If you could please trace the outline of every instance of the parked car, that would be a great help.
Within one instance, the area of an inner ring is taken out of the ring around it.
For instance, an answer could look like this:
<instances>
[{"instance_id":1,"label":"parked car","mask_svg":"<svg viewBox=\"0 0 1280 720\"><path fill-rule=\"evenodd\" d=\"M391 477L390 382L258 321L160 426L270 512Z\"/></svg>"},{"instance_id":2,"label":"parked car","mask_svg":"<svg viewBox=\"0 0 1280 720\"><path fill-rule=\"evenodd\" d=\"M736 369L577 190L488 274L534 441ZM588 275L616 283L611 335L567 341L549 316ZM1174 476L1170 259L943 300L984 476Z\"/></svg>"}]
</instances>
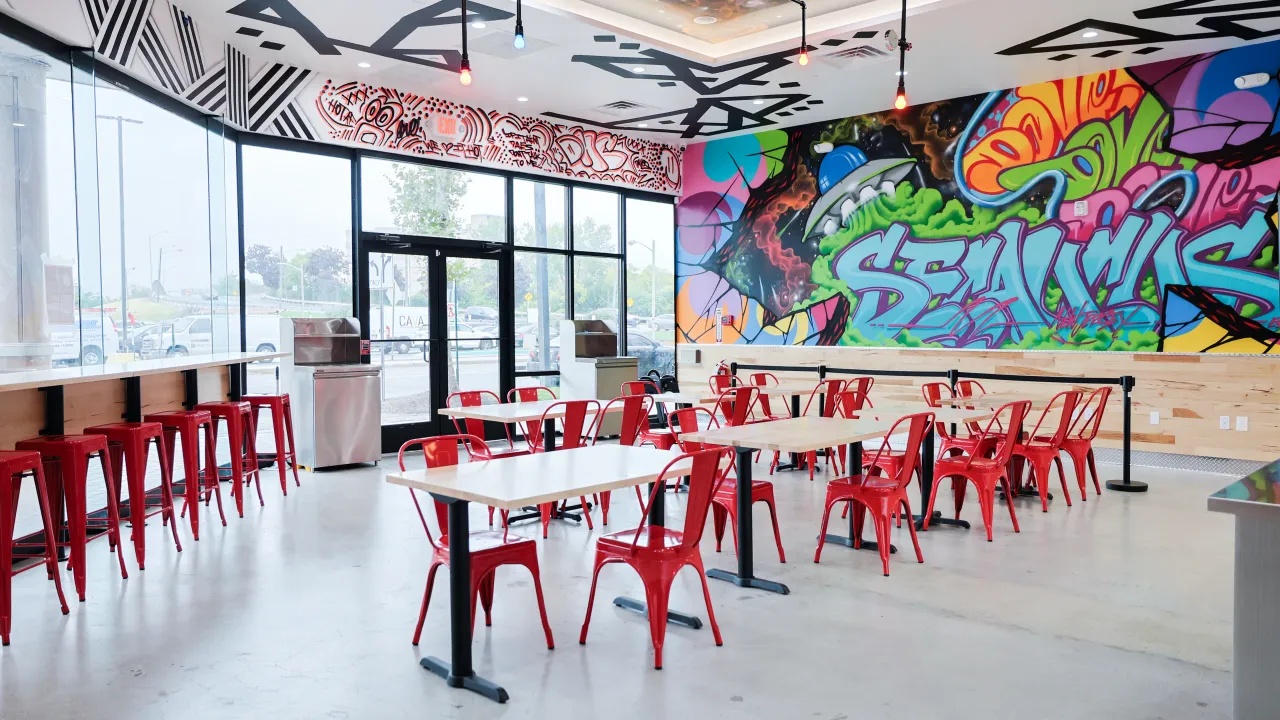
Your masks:
<instances>
[{"instance_id":1,"label":"parked car","mask_svg":"<svg viewBox=\"0 0 1280 720\"><path fill-rule=\"evenodd\" d=\"M638 368L641 376L651 370L656 369L662 374L674 374L675 345L667 345L660 343L645 335L631 331L627 335L627 355L638 357Z\"/></svg>"},{"instance_id":2,"label":"parked car","mask_svg":"<svg viewBox=\"0 0 1280 720\"><path fill-rule=\"evenodd\" d=\"M675 330L675 314L667 313L656 316L655 320L657 329L662 330Z\"/></svg>"},{"instance_id":3,"label":"parked car","mask_svg":"<svg viewBox=\"0 0 1280 720\"><path fill-rule=\"evenodd\" d=\"M168 334L162 332L161 341L165 354L172 357L177 356L209 354L214 351L214 327L213 318L207 314L177 319ZM247 340L246 348L252 352L274 352L280 348L280 317L274 314L261 315L250 315L246 318ZM238 329L233 318L227 318L225 332L228 336L226 341L229 346L238 349Z\"/></svg>"},{"instance_id":4,"label":"parked car","mask_svg":"<svg viewBox=\"0 0 1280 720\"><path fill-rule=\"evenodd\" d=\"M494 308L483 306L473 306L463 309L463 316L469 321L489 321L496 324L499 318L499 312Z\"/></svg>"},{"instance_id":5,"label":"parked car","mask_svg":"<svg viewBox=\"0 0 1280 720\"><path fill-rule=\"evenodd\" d=\"M448 329L448 339L457 341L457 347L464 350L477 349L484 350L496 347L497 342L496 338L498 334L496 328L480 330L470 324L450 321Z\"/></svg>"}]
</instances>

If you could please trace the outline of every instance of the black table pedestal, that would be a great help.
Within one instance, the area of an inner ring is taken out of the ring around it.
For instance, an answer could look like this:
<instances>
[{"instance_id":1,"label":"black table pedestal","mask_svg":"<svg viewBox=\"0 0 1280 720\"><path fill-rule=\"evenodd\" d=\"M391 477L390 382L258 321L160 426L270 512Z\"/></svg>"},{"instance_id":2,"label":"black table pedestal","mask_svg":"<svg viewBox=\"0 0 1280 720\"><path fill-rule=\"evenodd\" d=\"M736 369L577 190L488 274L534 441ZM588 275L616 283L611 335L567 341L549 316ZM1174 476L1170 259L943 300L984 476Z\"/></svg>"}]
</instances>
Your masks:
<instances>
[{"instance_id":1,"label":"black table pedestal","mask_svg":"<svg viewBox=\"0 0 1280 720\"><path fill-rule=\"evenodd\" d=\"M864 540L855 544L857 536L854 526L854 512L851 506L848 512L848 536L830 533L823 536L824 543L835 544L850 548L864 550L879 550L879 545L877 541ZM849 444L847 458L850 477L861 473L863 460L863 451L861 442ZM897 553L897 547L891 544L890 553Z\"/></svg>"},{"instance_id":2,"label":"black table pedestal","mask_svg":"<svg viewBox=\"0 0 1280 720\"><path fill-rule=\"evenodd\" d=\"M650 483L648 487L653 500L649 509L649 524L653 526L665 526L665 487L654 493L655 483ZM667 623L698 630L703 627L702 621L696 616L668 609ZM612 600L615 606L647 616L648 610L646 602L629 597L621 596Z\"/></svg>"},{"instance_id":3,"label":"black table pedestal","mask_svg":"<svg viewBox=\"0 0 1280 720\"><path fill-rule=\"evenodd\" d=\"M737 471L736 500L738 510L736 514L738 541L738 567L736 573L717 569L706 570L706 577L733 583L739 587L759 589L782 594L789 594L789 588L783 584L754 577L753 570L753 546L751 500L752 478L752 455L754 451L748 448L737 448Z\"/></svg>"}]
</instances>

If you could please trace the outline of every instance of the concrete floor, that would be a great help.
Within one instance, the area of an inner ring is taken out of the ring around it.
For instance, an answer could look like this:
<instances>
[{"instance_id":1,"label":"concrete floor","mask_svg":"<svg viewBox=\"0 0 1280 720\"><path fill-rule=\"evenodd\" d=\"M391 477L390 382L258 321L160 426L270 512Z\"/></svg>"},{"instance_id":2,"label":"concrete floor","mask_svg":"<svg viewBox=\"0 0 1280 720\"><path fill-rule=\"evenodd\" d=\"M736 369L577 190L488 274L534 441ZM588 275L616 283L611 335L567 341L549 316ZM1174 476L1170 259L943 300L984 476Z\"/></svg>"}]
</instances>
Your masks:
<instances>
[{"instance_id":1,"label":"concrete floor","mask_svg":"<svg viewBox=\"0 0 1280 720\"><path fill-rule=\"evenodd\" d=\"M1058 499L1045 516L1031 500L1017 501L1023 533L1016 535L998 510L994 544L978 530L936 529L921 536L926 563L919 566L907 551L894 557L889 579L881 576L878 554L828 545L820 565L811 562L824 488L798 472L774 476L788 564L779 564L769 532L756 536L757 575L789 584L789 597L710 584L726 645L715 647L709 630L669 629L663 671L654 671L646 619L611 606L614 595L642 593L636 575L617 565L603 573L588 646L576 644L586 601L595 531L556 522L539 548L543 579L557 650L546 651L529 577L519 568L499 572L493 628L478 627L475 643L477 670L508 688L512 701L504 706L446 686L416 663L424 655L448 656L448 586L442 574L420 649L410 644L430 551L406 492L381 481L393 460L380 467L310 475L283 500L273 474L266 475L266 505L206 531L177 555L157 518L148 525L149 568L122 582L104 540L90 545L89 600L61 616L51 586L37 570L15 578L13 645L0 651L0 718L255 718L597 718L1038 718L1230 718L1232 518L1206 512L1205 496L1229 481L1219 476L1136 469L1135 477L1153 484L1147 495L1104 494L1069 508ZM698 580L689 569L678 579L671 605L705 616ZM610 529L633 527L639 513L632 494L616 493ZM708 566L731 568L732 553L716 555L709 528L702 547ZM682 517L681 500L668 502L669 518ZM483 524L483 508L474 508L473 528ZM980 525L976 502L964 514ZM767 521L767 510L758 507L757 528ZM1102 466L1104 477L1116 477L1118 467ZM905 527L894 540L909 549Z\"/></svg>"}]
</instances>

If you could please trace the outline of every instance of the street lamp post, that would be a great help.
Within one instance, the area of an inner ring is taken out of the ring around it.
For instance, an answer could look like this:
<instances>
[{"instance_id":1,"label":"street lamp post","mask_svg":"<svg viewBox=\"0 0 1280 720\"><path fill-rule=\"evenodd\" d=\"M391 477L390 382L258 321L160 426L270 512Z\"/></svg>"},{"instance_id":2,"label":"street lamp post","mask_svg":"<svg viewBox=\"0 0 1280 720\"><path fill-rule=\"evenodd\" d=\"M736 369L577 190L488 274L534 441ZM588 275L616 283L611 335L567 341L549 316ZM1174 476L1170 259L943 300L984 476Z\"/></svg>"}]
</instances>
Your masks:
<instances>
[{"instance_id":1,"label":"street lamp post","mask_svg":"<svg viewBox=\"0 0 1280 720\"><path fill-rule=\"evenodd\" d=\"M122 343L125 347L129 347L128 286L126 251L125 185L125 178L123 144L124 139L123 128L125 123L143 125L143 121L118 116L98 115L97 119L114 121L117 126L118 178L119 187L120 261L121 281L122 285L121 296Z\"/></svg>"},{"instance_id":2,"label":"street lamp post","mask_svg":"<svg viewBox=\"0 0 1280 720\"><path fill-rule=\"evenodd\" d=\"M278 265L282 267L294 269L299 272L300 282L300 292L301 298L300 302L305 306L305 273L302 268L283 262L279 262ZM280 282L283 286L283 281Z\"/></svg>"},{"instance_id":3,"label":"street lamp post","mask_svg":"<svg viewBox=\"0 0 1280 720\"><path fill-rule=\"evenodd\" d=\"M638 241L630 241L629 244L638 246L651 250L651 265L650 269L651 281L651 312L650 321L656 329L657 269L656 265L657 261L656 242L646 243Z\"/></svg>"}]
</instances>

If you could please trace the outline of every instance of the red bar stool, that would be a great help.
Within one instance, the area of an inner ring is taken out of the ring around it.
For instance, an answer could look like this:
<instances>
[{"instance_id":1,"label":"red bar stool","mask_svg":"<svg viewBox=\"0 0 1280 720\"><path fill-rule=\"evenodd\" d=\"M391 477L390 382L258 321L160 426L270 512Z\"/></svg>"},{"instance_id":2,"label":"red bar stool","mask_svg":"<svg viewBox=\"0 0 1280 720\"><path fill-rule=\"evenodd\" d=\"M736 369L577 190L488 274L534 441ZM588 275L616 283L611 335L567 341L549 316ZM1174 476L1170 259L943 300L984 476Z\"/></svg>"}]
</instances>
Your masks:
<instances>
[{"instance_id":1,"label":"red bar stool","mask_svg":"<svg viewBox=\"0 0 1280 720\"><path fill-rule=\"evenodd\" d=\"M163 523L170 526L178 553L182 551L173 509L172 466L162 440L164 432L161 424L153 422L122 422L86 428L85 434L106 436L113 475L118 498L122 477L122 469L127 471L129 495L127 512L132 526L131 537L140 571L145 569L145 519L156 514L163 514ZM156 443L161 465L161 483L157 497L149 498L146 486L146 469L151 441Z\"/></svg>"},{"instance_id":2,"label":"red bar stool","mask_svg":"<svg viewBox=\"0 0 1280 720\"><path fill-rule=\"evenodd\" d=\"M188 411L168 411L149 414L144 417L144 422L161 424L163 431L164 452L162 460L170 477L172 477L177 436L181 434L183 465L186 474L183 491L184 498L183 517L190 510L190 521L194 540L199 540L199 506L202 499L207 505L212 496L216 498L222 525L226 526L216 462L212 415L209 411L192 410ZM205 471L201 473L199 439L201 427L204 431L206 446Z\"/></svg>"},{"instance_id":3,"label":"red bar stool","mask_svg":"<svg viewBox=\"0 0 1280 720\"><path fill-rule=\"evenodd\" d=\"M230 459L230 471L233 484L232 490L239 516L243 518L243 486L257 479L256 487L261 507L265 505L262 497L260 475L256 450L256 427L251 403L243 401L229 401L197 404L196 410L210 411L213 419L212 425L213 445L216 449L219 421L226 422L228 429L228 440ZM221 473L216 467L213 473L215 480Z\"/></svg>"},{"instance_id":4,"label":"red bar stool","mask_svg":"<svg viewBox=\"0 0 1280 720\"><path fill-rule=\"evenodd\" d=\"M64 542L55 537L55 545L68 547L70 551L70 563L78 597L82 603L85 599L85 557L88 529L104 530L113 549L120 546L119 526L120 522L118 499L108 456L108 438L103 435L52 435L19 442L15 445L18 451L38 452L43 462L49 497L55 501L60 497L65 499L66 523L69 533L68 540ZM95 454L99 457L104 475L107 494L105 517L91 517L86 509L87 477L90 460ZM128 575L122 552L117 552L122 578L127 579ZM59 516L58 526L61 531L62 521Z\"/></svg>"},{"instance_id":5,"label":"red bar stool","mask_svg":"<svg viewBox=\"0 0 1280 720\"><path fill-rule=\"evenodd\" d=\"M288 393L277 395L246 395L241 399L250 403L253 411L253 422L255 429L258 425L259 413L264 408L270 410L272 419L276 462L278 467L282 493L287 497L287 476L286 461L292 470L296 486L300 486L296 461L296 444L294 440L290 399Z\"/></svg>"},{"instance_id":6,"label":"red bar stool","mask_svg":"<svg viewBox=\"0 0 1280 720\"><path fill-rule=\"evenodd\" d=\"M55 532L40 454L33 452L0 452L0 482L8 481L8 486L0 486L0 572L3 576L0 580L0 643L7 647L10 643L12 613L11 579L15 574L41 565L37 562L16 572L12 570L14 543L14 528L22 478L29 474L34 478L44 529L43 536L44 542L40 553L23 557L42 560L48 574L54 581L63 615L70 613L62 588L55 546Z\"/></svg>"}]
</instances>

